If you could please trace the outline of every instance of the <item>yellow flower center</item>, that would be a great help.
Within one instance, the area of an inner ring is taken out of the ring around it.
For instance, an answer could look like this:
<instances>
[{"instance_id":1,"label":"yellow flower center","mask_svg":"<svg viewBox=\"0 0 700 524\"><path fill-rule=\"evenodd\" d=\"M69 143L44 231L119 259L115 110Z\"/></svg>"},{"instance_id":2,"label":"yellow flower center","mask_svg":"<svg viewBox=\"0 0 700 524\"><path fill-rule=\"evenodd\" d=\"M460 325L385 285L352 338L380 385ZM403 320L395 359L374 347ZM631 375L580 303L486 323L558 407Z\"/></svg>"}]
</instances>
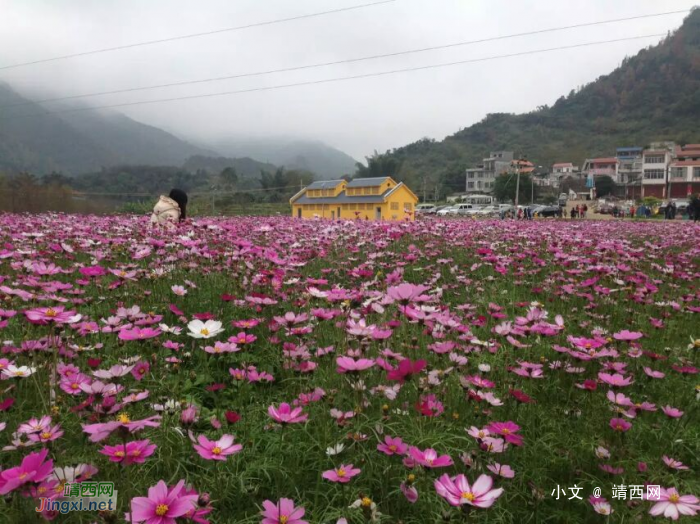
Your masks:
<instances>
[{"instance_id":1,"label":"yellow flower center","mask_svg":"<svg viewBox=\"0 0 700 524\"><path fill-rule=\"evenodd\" d=\"M471 502L476 498L474 494L470 492L463 492L461 495L462 498L467 500Z\"/></svg>"},{"instance_id":2,"label":"yellow flower center","mask_svg":"<svg viewBox=\"0 0 700 524\"><path fill-rule=\"evenodd\" d=\"M285 515L281 515L280 517L279 515L279 520L280 524L285 524L288 522L289 518L289 517Z\"/></svg>"},{"instance_id":3,"label":"yellow flower center","mask_svg":"<svg viewBox=\"0 0 700 524\"><path fill-rule=\"evenodd\" d=\"M19 478L23 480L28 474L29 473L24 472L19 475Z\"/></svg>"},{"instance_id":4,"label":"yellow flower center","mask_svg":"<svg viewBox=\"0 0 700 524\"><path fill-rule=\"evenodd\" d=\"M597 511L601 514L606 515L608 512L606 508L602 508L602 507Z\"/></svg>"},{"instance_id":5,"label":"yellow flower center","mask_svg":"<svg viewBox=\"0 0 700 524\"><path fill-rule=\"evenodd\" d=\"M389 446L389 449L393 452L395 452L397 450L397 446L396 445L393 445Z\"/></svg>"},{"instance_id":6,"label":"yellow flower center","mask_svg":"<svg viewBox=\"0 0 700 524\"><path fill-rule=\"evenodd\" d=\"M119 276L123 277L126 276L126 272L124 271L120 271L119 274Z\"/></svg>"},{"instance_id":7,"label":"yellow flower center","mask_svg":"<svg viewBox=\"0 0 700 524\"><path fill-rule=\"evenodd\" d=\"M413 474L409 474L407 478L407 480L411 483L415 481L415 475Z\"/></svg>"},{"instance_id":8,"label":"yellow flower center","mask_svg":"<svg viewBox=\"0 0 700 524\"><path fill-rule=\"evenodd\" d=\"M364 507L370 507L372 503L372 500L368 497L363 497L361 500L361 505Z\"/></svg>"},{"instance_id":9,"label":"yellow flower center","mask_svg":"<svg viewBox=\"0 0 700 524\"><path fill-rule=\"evenodd\" d=\"M344 469L340 468L341 469L337 469L336 472L337 476L342 478L343 477L346 475L346 471Z\"/></svg>"},{"instance_id":10,"label":"yellow flower center","mask_svg":"<svg viewBox=\"0 0 700 524\"><path fill-rule=\"evenodd\" d=\"M156 510L155 512L157 516L162 516L166 515L169 509L169 507L165 504L161 504L157 505Z\"/></svg>"},{"instance_id":11,"label":"yellow flower center","mask_svg":"<svg viewBox=\"0 0 700 524\"><path fill-rule=\"evenodd\" d=\"M76 383L72 383L70 387L71 387L71 389L75 390L79 389L79 384Z\"/></svg>"},{"instance_id":12,"label":"yellow flower center","mask_svg":"<svg viewBox=\"0 0 700 524\"><path fill-rule=\"evenodd\" d=\"M42 432L40 435L41 438L44 439L49 439L52 435L51 433L47 432Z\"/></svg>"},{"instance_id":13,"label":"yellow flower center","mask_svg":"<svg viewBox=\"0 0 700 524\"><path fill-rule=\"evenodd\" d=\"M42 494L46 492L47 490L47 488L45 487L41 487L41 486L37 488L37 490L38 494Z\"/></svg>"},{"instance_id":14,"label":"yellow flower center","mask_svg":"<svg viewBox=\"0 0 700 524\"><path fill-rule=\"evenodd\" d=\"M587 349L589 349L593 346L589 343L587 343L583 346Z\"/></svg>"},{"instance_id":15,"label":"yellow flower center","mask_svg":"<svg viewBox=\"0 0 700 524\"><path fill-rule=\"evenodd\" d=\"M117 451L113 454L117 457L123 458L125 456L125 452L123 451Z\"/></svg>"},{"instance_id":16,"label":"yellow flower center","mask_svg":"<svg viewBox=\"0 0 700 524\"><path fill-rule=\"evenodd\" d=\"M137 449L132 452L132 456L136 457L140 456L141 452L141 451Z\"/></svg>"},{"instance_id":17,"label":"yellow flower center","mask_svg":"<svg viewBox=\"0 0 700 524\"><path fill-rule=\"evenodd\" d=\"M623 428L622 424L617 424L615 428L617 430L622 431L623 429Z\"/></svg>"},{"instance_id":18,"label":"yellow flower center","mask_svg":"<svg viewBox=\"0 0 700 524\"><path fill-rule=\"evenodd\" d=\"M511 433L509 429L505 428L502 430L502 434L505 435L507 435Z\"/></svg>"},{"instance_id":19,"label":"yellow flower center","mask_svg":"<svg viewBox=\"0 0 700 524\"><path fill-rule=\"evenodd\" d=\"M219 455L222 453L222 449L218 446L217 446L212 449L212 453L215 455Z\"/></svg>"},{"instance_id":20,"label":"yellow flower center","mask_svg":"<svg viewBox=\"0 0 700 524\"><path fill-rule=\"evenodd\" d=\"M118 421L122 423L129 423L130 421L129 415L125 413L121 413L123 414L118 415L117 420Z\"/></svg>"},{"instance_id":21,"label":"yellow flower center","mask_svg":"<svg viewBox=\"0 0 700 524\"><path fill-rule=\"evenodd\" d=\"M57 312L52 308L50 308L46 310L45 315L52 318L57 316Z\"/></svg>"},{"instance_id":22,"label":"yellow flower center","mask_svg":"<svg viewBox=\"0 0 700 524\"><path fill-rule=\"evenodd\" d=\"M680 496L679 495L674 493L669 496L669 502L674 503L674 504L678 502L680 498Z\"/></svg>"},{"instance_id":23,"label":"yellow flower center","mask_svg":"<svg viewBox=\"0 0 700 524\"><path fill-rule=\"evenodd\" d=\"M209 335L209 330L206 328L202 328L200 332L200 334L205 336Z\"/></svg>"},{"instance_id":24,"label":"yellow flower center","mask_svg":"<svg viewBox=\"0 0 700 524\"><path fill-rule=\"evenodd\" d=\"M19 370L14 372L15 376L22 376L24 375L24 371Z\"/></svg>"}]
</instances>

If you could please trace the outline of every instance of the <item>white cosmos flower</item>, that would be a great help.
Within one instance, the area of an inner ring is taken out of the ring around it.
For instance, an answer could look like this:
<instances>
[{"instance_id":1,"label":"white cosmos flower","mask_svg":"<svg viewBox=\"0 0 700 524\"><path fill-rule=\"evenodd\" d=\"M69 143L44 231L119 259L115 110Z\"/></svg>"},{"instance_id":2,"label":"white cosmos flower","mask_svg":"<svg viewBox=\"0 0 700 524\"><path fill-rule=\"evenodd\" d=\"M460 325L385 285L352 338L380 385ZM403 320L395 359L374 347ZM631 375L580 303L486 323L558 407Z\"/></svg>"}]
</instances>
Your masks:
<instances>
[{"instance_id":1,"label":"white cosmos flower","mask_svg":"<svg viewBox=\"0 0 700 524\"><path fill-rule=\"evenodd\" d=\"M36 371L36 368L26 366L22 366L18 367L13 365L8 365L7 368L2 370L2 374L8 377L28 377Z\"/></svg>"},{"instance_id":2,"label":"white cosmos flower","mask_svg":"<svg viewBox=\"0 0 700 524\"><path fill-rule=\"evenodd\" d=\"M478 365L478 369L482 372L486 373L490 371L491 370L491 366L489 364L483 363Z\"/></svg>"},{"instance_id":3,"label":"white cosmos flower","mask_svg":"<svg viewBox=\"0 0 700 524\"><path fill-rule=\"evenodd\" d=\"M339 443L334 446L326 448L326 454L329 456L334 456L340 454L345 448L345 444L341 443Z\"/></svg>"},{"instance_id":4,"label":"white cosmos flower","mask_svg":"<svg viewBox=\"0 0 700 524\"><path fill-rule=\"evenodd\" d=\"M188 328L191 332L187 335L197 338L210 338L215 336L224 331L222 328L222 322L218 321L210 320L203 322L201 320L195 319L188 324Z\"/></svg>"},{"instance_id":5,"label":"white cosmos flower","mask_svg":"<svg viewBox=\"0 0 700 524\"><path fill-rule=\"evenodd\" d=\"M171 327L166 324L162 323L158 325L162 332L166 333L170 333L175 335L179 335L183 329L175 325Z\"/></svg>"}]
</instances>

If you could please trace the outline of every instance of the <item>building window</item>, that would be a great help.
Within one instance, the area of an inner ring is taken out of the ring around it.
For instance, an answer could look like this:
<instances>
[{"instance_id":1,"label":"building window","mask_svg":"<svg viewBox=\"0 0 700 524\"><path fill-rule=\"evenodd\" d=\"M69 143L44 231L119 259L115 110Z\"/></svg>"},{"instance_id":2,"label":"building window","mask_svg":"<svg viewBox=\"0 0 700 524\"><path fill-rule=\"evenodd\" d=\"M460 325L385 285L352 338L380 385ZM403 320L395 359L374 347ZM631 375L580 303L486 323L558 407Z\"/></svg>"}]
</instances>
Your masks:
<instances>
[{"instance_id":1,"label":"building window","mask_svg":"<svg viewBox=\"0 0 700 524\"><path fill-rule=\"evenodd\" d=\"M644 162L650 164L655 164L664 163L665 161L665 156L663 155L655 155L651 156L645 156L644 158Z\"/></svg>"},{"instance_id":2,"label":"building window","mask_svg":"<svg viewBox=\"0 0 700 524\"><path fill-rule=\"evenodd\" d=\"M685 168L683 167L676 167L671 169L671 178L685 178L686 173L685 172Z\"/></svg>"},{"instance_id":3,"label":"building window","mask_svg":"<svg viewBox=\"0 0 700 524\"><path fill-rule=\"evenodd\" d=\"M404 203L404 211L407 212L411 212L412 210L412 203Z\"/></svg>"},{"instance_id":4,"label":"building window","mask_svg":"<svg viewBox=\"0 0 700 524\"><path fill-rule=\"evenodd\" d=\"M363 191L364 195L369 195L371 192L371 188L367 187L363 189L365 190Z\"/></svg>"},{"instance_id":5,"label":"building window","mask_svg":"<svg viewBox=\"0 0 700 524\"><path fill-rule=\"evenodd\" d=\"M378 195L379 193L379 187L372 187L371 190L371 194L374 195Z\"/></svg>"},{"instance_id":6,"label":"building window","mask_svg":"<svg viewBox=\"0 0 700 524\"><path fill-rule=\"evenodd\" d=\"M663 169L647 169L649 170L644 170L644 178L647 180L656 180L665 179L664 175L665 173Z\"/></svg>"},{"instance_id":7,"label":"building window","mask_svg":"<svg viewBox=\"0 0 700 524\"><path fill-rule=\"evenodd\" d=\"M468 179L473 179L474 177L474 173L468 173L467 176Z\"/></svg>"},{"instance_id":8,"label":"building window","mask_svg":"<svg viewBox=\"0 0 700 524\"><path fill-rule=\"evenodd\" d=\"M390 206L390 208L392 211L396 211L399 210L399 203L397 202L392 202Z\"/></svg>"},{"instance_id":9,"label":"building window","mask_svg":"<svg viewBox=\"0 0 700 524\"><path fill-rule=\"evenodd\" d=\"M473 189L474 187L474 182L472 181L470 182L468 182L467 186L469 189Z\"/></svg>"},{"instance_id":10,"label":"building window","mask_svg":"<svg viewBox=\"0 0 700 524\"><path fill-rule=\"evenodd\" d=\"M693 170L693 177L696 178L700 178L700 167L694 167Z\"/></svg>"}]
</instances>

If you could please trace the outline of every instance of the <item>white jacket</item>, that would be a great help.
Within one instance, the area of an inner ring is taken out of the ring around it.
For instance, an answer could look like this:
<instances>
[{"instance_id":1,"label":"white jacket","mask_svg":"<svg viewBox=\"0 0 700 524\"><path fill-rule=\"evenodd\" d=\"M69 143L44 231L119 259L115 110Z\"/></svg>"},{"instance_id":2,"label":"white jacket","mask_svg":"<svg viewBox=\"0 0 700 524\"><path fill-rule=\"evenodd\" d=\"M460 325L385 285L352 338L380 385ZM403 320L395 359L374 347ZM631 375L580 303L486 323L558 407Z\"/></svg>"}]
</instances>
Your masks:
<instances>
[{"instance_id":1,"label":"white jacket","mask_svg":"<svg viewBox=\"0 0 700 524\"><path fill-rule=\"evenodd\" d=\"M177 202L166 196L161 195L153 210L153 213L151 217L151 223L154 224L164 225L170 223L174 223L178 221L180 217L181 211Z\"/></svg>"}]
</instances>

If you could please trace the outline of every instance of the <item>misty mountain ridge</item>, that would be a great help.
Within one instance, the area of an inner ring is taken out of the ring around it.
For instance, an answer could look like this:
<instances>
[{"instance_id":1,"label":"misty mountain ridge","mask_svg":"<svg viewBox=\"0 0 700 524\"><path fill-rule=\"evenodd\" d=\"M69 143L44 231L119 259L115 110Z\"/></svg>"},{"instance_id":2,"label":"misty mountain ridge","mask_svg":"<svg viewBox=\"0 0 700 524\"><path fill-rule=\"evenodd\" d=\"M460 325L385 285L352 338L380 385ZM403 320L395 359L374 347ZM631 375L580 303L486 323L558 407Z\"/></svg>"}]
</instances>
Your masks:
<instances>
[{"instance_id":1,"label":"misty mountain ridge","mask_svg":"<svg viewBox=\"0 0 700 524\"><path fill-rule=\"evenodd\" d=\"M345 153L320 141L301 139L289 137L231 137L212 141L210 146L225 155L234 157L247 156L262 162L266 162L289 169L310 171L314 173L319 180L337 179L346 174L355 173L357 161Z\"/></svg>"}]
</instances>

